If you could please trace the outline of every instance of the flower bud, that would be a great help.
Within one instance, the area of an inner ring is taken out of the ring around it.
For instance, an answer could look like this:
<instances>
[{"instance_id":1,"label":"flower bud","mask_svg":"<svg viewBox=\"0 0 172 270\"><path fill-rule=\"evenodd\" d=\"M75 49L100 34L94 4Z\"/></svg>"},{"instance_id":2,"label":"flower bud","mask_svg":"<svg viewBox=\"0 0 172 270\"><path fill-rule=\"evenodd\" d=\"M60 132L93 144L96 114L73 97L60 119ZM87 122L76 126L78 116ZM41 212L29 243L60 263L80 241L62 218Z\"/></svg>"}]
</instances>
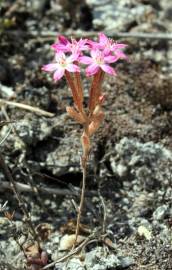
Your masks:
<instances>
[{"instance_id":1,"label":"flower bud","mask_svg":"<svg viewBox=\"0 0 172 270\"><path fill-rule=\"evenodd\" d=\"M100 96L99 97L99 104L103 105L101 104L103 104L105 99L105 95L104 94Z\"/></svg>"}]
</instances>

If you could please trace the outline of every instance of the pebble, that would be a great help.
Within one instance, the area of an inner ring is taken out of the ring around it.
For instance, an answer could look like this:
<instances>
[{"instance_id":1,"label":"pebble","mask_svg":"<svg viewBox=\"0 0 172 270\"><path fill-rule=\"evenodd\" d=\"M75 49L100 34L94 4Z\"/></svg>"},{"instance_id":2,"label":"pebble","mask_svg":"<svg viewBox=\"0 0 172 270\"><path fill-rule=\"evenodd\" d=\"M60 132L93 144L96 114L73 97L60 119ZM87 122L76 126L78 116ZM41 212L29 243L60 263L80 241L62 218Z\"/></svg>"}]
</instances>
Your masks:
<instances>
[{"instance_id":1,"label":"pebble","mask_svg":"<svg viewBox=\"0 0 172 270\"><path fill-rule=\"evenodd\" d=\"M124 257L120 259L120 265L122 269L124 269L131 266L132 265L134 265L134 259L132 257L126 256L128 257Z\"/></svg>"},{"instance_id":2,"label":"pebble","mask_svg":"<svg viewBox=\"0 0 172 270\"><path fill-rule=\"evenodd\" d=\"M153 216L154 219L159 221L164 219L165 216L167 212L168 208L168 206L167 205L164 205L160 206L154 211Z\"/></svg>"}]
</instances>

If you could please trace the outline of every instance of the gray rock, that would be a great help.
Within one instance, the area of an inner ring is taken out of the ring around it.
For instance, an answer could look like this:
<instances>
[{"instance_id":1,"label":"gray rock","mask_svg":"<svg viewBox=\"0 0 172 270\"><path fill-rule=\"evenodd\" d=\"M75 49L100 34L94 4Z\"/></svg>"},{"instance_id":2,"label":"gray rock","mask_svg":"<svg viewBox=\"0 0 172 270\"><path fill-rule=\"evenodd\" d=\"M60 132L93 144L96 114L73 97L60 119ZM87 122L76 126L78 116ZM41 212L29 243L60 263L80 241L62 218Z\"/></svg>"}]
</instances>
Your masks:
<instances>
[{"instance_id":1,"label":"gray rock","mask_svg":"<svg viewBox=\"0 0 172 270\"><path fill-rule=\"evenodd\" d=\"M103 248L101 247L97 247L97 248L87 253L86 255L85 262L87 266L88 264L88 269L99 270L105 270L112 267L116 267L116 266L120 265L120 262L117 256L113 254L107 255L105 253Z\"/></svg>"},{"instance_id":2,"label":"gray rock","mask_svg":"<svg viewBox=\"0 0 172 270\"><path fill-rule=\"evenodd\" d=\"M47 242L43 244L45 245L43 247L47 252L47 253L51 255L51 259L54 261L55 261L62 255L60 254L59 253L59 249L58 251L60 239L61 236L59 232L55 232L53 233L49 236L49 237Z\"/></svg>"},{"instance_id":3,"label":"gray rock","mask_svg":"<svg viewBox=\"0 0 172 270\"><path fill-rule=\"evenodd\" d=\"M172 161L172 152L167 149L162 146L162 145L151 142L145 143L141 143L138 141L133 139L123 138L116 146L113 154L111 154L110 159L111 167L113 172L121 177L122 176L127 179L129 177L137 182L138 180L148 184L149 185L151 184L153 179L158 179L158 181L165 179L164 174L169 174L169 169L166 171L162 171L159 169L161 165L167 161Z\"/></svg>"},{"instance_id":4,"label":"gray rock","mask_svg":"<svg viewBox=\"0 0 172 270\"><path fill-rule=\"evenodd\" d=\"M165 224L160 233L160 239L161 239L163 243L167 243L167 244L171 243L171 228L168 228Z\"/></svg>"},{"instance_id":5,"label":"gray rock","mask_svg":"<svg viewBox=\"0 0 172 270\"><path fill-rule=\"evenodd\" d=\"M120 266L123 270L124 269L134 264L134 259L132 257L126 256L128 257L124 257L120 258Z\"/></svg>"},{"instance_id":6,"label":"gray rock","mask_svg":"<svg viewBox=\"0 0 172 270\"><path fill-rule=\"evenodd\" d=\"M125 166L125 165L121 163L117 164L115 160L112 158L111 161L111 166L114 173L115 173L120 177L126 176L127 172L128 168L127 170L127 166Z\"/></svg>"},{"instance_id":7,"label":"gray rock","mask_svg":"<svg viewBox=\"0 0 172 270\"><path fill-rule=\"evenodd\" d=\"M168 208L168 206L167 205L164 205L160 206L155 210L153 214L153 218L156 220L160 220L159 221L164 219L165 216L167 212Z\"/></svg>"},{"instance_id":8,"label":"gray rock","mask_svg":"<svg viewBox=\"0 0 172 270\"><path fill-rule=\"evenodd\" d=\"M32 1L28 1L28 8L31 8L32 13L33 11L37 14L42 13L45 9L45 7L48 2L48 0L40 0L42 1L36 0L36 1L34 0L30 0Z\"/></svg>"},{"instance_id":9,"label":"gray rock","mask_svg":"<svg viewBox=\"0 0 172 270\"><path fill-rule=\"evenodd\" d=\"M83 270L85 269L84 265L86 265L87 269L88 270L107 270L112 268L116 269L116 267L119 267L120 269L124 269L134 264L134 262L133 258L129 257L130 256L125 257L112 254L106 254L105 250L101 247L98 247L93 250L85 254L85 261L83 262L78 259L80 258L73 258L69 261L67 270ZM56 269L65 269L65 264L59 263L60 264L56 264Z\"/></svg>"},{"instance_id":10,"label":"gray rock","mask_svg":"<svg viewBox=\"0 0 172 270\"><path fill-rule=\"evenodd\" d=\"M137 1L133 1L133 5L128 1L124 0L120 1L116 0L110 1L104 0L98 1L100 0L87 0L87 3L92 7L93 13L93 25L95 29L107 29L105 30L113 29L117 29L117 31L124 31L131 25L136 21L140 22L141 21L147 21L147 14L151 13L152 12L153 14L153 8L149 5L146 6L140 3L138 5Z\"/></svg>"},{"instance_id":11,"label":"gray rock","mask_svg":"<svg viewBox=\"0 0 172 270\"><path fill-rule=\"evenodd\" d=\"M53 174L58 175L64 174L68 172L80 172L80 164L79 166L80 159L81 153L82 155L81 148L80 139L76 134L74 131L73 133L68 135L63 139L60 142L59 146L53 151L47 154L46 165L50 168L52 168Z\"/></svg>"},{"instance_id":12,"label":"gray rock","mask_svg":"<svg viewBox=\"0 0 172 270\"><path fill-rule=\"evenodd\" d=\"M8 264L12 266L15 264L16 268L19 268L24 267L25 263L25 258L19 246L16 242L13 237L14 233L16 234L16 230L22 230L23 224L22 222L16 221L15 222L15 229L14 226L5 218L0 218L0 264L8 263ZM7 237L8 235L8 239Z\"/></svg>"},{"instance_id":13,"label":"gray rock","mask_svg":"<svg viewBox=\"0 0 172 270\"><path fill-rule=\"evenodd\" d=\"M17 138L21 139L21 141L27 145L34 145L39 141L41 141L48 137L51 133L53 128L52 125L49 120L46 121L40 118L41 117L34 116L34 117L29 114L28 113L28 118L27 116L23 119L15 123L14 122L15 129L17 133L18 136L16 138L12 132L11 133L8 137L7 140L8 142L12 142L16 143ZM4 137L7 132L9 128L10 127L4 126L1 130L0 134L2 138Z\"/></svg>"}]
</instances>

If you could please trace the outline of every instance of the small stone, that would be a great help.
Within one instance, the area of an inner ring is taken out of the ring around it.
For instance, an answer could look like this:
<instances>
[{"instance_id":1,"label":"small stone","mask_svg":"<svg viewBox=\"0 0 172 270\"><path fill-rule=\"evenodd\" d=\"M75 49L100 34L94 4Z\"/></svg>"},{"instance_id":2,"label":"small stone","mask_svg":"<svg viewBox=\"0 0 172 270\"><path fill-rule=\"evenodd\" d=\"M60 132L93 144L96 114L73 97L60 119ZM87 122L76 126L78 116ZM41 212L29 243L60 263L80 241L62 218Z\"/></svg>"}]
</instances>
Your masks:
<instances>
[{"instance_id":1,"label":"small stone","mask_svg":"<svg viewBox=\"0 0 172 270\"><path fill-rule=\"evenodd\" d=\"M59 250L61 251L70 250L74 244L75 242L76 236L77 235L73 234L70 235L67 234L63 236L60 241ZM77 240L76 244L77 243L78 244L82 242L85 238L84 236L78 235Z\"/></svg>"},{"instance_id":2,"label":"small stone","mask_svg":"<svg viewBox=\"0 0 172 270\"><path fill-rule=\"evenodd\" d=\"M142 225L138 227L138 232L139 236L143 236L148 240L150 240L152 236L151 233L145 226Z\"/></svg>"},{"instance_id":3,"label":"small stone","mask_svg":"<svg viewBox=\"0 0 172 270\"><path fill-rule=\"evenodd\" d=\"M155 210L153 214L153 218L156 220L163 220L166 214L168 207L167 205L164 205L160 206Z\"/></svg>"},{"instance_id":4,"label":"small stone","mask_svg":"<svg viewBox=\"0 0 172 270\"><path fill-rule=\"evenodd\" d=\"M9 98L13 96L14 94L13 87L11 87L3 85L0 83L0 90L3 98L4 97L7 98L5 97Z\"/></svg>"},{"instance_id":5,"label":"small stone","mask_svg":"<svg viewBox=\"0 0 172 270\"><path fill-rule=\"evenodd\" d=\"M120 259L120 266L123 270L124 269L134 264L134 262L133 258L128 256L129 257L124 257Z\"/></svg>"},{"instance_id":6,"label":"small stone","mask_svg":"<svg viewBox=\"0 0 172 270\"><path fill-rule=\"evenodd\" d=\"M126 166L122 164L118 164L116 168L118 175L121 177L125 176L127 173L127 167Z\"/></svg>"}]
</instances>

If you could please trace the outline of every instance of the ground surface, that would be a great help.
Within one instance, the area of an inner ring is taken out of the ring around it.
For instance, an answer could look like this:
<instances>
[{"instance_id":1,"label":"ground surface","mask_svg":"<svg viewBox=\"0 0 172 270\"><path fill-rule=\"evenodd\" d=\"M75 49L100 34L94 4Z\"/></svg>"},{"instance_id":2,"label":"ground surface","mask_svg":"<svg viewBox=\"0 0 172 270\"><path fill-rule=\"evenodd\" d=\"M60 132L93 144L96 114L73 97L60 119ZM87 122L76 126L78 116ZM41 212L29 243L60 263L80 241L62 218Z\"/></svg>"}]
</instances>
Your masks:
<instances>
[{"instance_id":1,"label":"ground surface","mask_svg":"<svg viewBox=\"0 0 172 270\"><path fill-rule=\"evenodd\" d=\"M1 145L1 152L15 181L23 185L17 187L25 189L21 194L26 207L30 214L35 228L42 236L41 248L48 253L48 263L55 261L60 257L69 253L71 240L74 232L76 216L75 205L79 203L79 190L82 175L79 164L81 152L80 140L81 128L68 118L65 112L65 107L73 102L64 80L55 85L51 77L41 71L41 66L52 59L52 53L49 45L53 43L57 32L81 36L85 34L90 35L95 31L116 32L149 32L153 33L160 32L164 33L172 31L172 9L169 1L137 0L108 1L104 0L72 1L45 0L39 1L0 1L0 103L1 107L0 116L1 121L15 120L15 123L3 126L0 131L1 141L11 131L9 135ZM94 138L87 180L87 190L80 238L87 240L92 233L91 243L88 241L79 254L68 261L67 269L90 269L99 270L126 269L139 270L143 269L156 270L172 270L172 249L171 245L172 215L171 205L172 195L172 79L172 59L171 40L124 38L119 40L129 45L126 51L129 57L129 62L117 64L118 77L107 78L104 83L106 119ZM28 226L7 179L0 170L0 201L1 207L8 201L4 211L0 211L0 269L26 269L26 261L21 248L28 254L34 254L35 243L28 231ZM53 114L49 115L19 108L5 104L3 100L27 104ZM88 96L89 81L83 77L86 101ZM51 269L65 269L66 262L52 265ZM12 221L8 220L6 216L14 214ZM28 245L32 245L29 251Z\"/></svg>"}]
</instances>

